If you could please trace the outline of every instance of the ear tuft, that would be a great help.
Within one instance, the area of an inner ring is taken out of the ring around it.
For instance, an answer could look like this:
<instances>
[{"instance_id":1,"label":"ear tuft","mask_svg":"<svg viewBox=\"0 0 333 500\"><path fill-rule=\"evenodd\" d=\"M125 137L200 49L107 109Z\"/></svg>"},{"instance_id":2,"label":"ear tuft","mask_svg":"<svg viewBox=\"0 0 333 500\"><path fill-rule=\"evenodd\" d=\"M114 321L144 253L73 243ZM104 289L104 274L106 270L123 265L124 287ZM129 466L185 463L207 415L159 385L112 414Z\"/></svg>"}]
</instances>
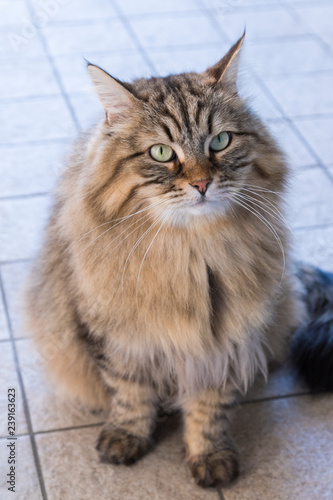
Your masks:
<instances>
[{"instance_id":1,"label":"ear tuft","mask_svg":"<svg viewBox=\"0 0 333 500\"><path fill-rule=\"evenodd\" d=\"M87 63L87 69L92 82L94 84L96 92L106 112L109 122L118 120L127 116L129 111L133 108L138 100L133 95L129 90L123 86L121 82L113 77L101 68L88 62Z\"/></svg>"},{"instance_id":2,"label":"ear tuft","mask_svg":"<svg viewBox=\"0 0 333 500\"><path fill-rule=\"evenodd\" d=\"M224 57L218 62L213 66L207 69L203 74L208 84L213 85L217 83L222 82L230 85L231 86L236 86L236 82L237 78L239 61L241 50L245 36L245 29L242 37L232 46Z\"/></svg>"}]
</instances>

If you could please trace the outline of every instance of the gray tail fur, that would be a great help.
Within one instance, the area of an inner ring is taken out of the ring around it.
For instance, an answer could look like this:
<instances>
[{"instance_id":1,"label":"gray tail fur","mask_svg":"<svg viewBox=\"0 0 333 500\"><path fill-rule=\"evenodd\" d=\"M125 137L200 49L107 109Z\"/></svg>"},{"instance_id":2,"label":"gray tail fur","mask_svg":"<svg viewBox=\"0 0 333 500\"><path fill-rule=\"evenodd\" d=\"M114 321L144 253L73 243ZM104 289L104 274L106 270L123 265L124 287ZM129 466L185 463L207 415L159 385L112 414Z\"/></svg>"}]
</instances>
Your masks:
<instances>
[{"instance_id":1,"label":"gray tail fur","mask_svg":"<svg viewBox=\"0 0 333 500\"><path fill-rule=\"evenodd\" d=\"M307 324L296 331L292 343L292 359L301 376L313 391L333 391L333 274L325 272L313 267L301 265L298 268L297 275L303 285L303 299L306 305L309 317Z\"/></svg>"}]
</instances>

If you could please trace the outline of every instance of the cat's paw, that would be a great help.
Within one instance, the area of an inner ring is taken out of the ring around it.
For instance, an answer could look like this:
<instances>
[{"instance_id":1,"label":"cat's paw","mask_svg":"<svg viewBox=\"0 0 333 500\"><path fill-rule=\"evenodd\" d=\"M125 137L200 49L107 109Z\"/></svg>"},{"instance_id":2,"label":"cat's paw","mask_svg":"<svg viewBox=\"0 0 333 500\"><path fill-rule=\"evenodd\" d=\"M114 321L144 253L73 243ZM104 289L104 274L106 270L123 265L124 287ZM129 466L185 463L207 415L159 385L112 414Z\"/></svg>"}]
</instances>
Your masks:
<instances>
[{"instance_id":1,"label":"cat's paw","mask_svg":"<svg viewBox=\"0 0 333 500\"><path fill-rule=\"evenodd\" d=\"M101 461L105 463L120 464L130 465L134 463L146 453L150 446L150 442L149 439L133 435L129 433L125 430L116 428L110 424L106 424L101 431L96 444L96 448L99 453Z\"/></svg>"},{"instance_id":2,"label":"cat's paw","mask_svg":"<svg viewBox=\"0 0 333 500\"><path fill-rule=\"evenodd\" d=\"M209 454L192 457L187 460L192 474L197 484L202 487L214 487L227 485L235 479L236 479L239 473L239 469L238 454L236 450L232 448L229 448L221 450Z\"/></svg>"}]
</instances>

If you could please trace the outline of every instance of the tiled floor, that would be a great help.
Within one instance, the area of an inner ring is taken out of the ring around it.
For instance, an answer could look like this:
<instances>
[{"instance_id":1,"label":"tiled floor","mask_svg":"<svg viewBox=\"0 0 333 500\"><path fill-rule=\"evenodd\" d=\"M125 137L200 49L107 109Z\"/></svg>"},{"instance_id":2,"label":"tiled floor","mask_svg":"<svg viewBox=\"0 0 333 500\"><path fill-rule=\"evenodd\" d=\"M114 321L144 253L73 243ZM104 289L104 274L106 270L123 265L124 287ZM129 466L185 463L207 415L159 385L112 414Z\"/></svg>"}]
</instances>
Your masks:
<instances>
[{"instance_id":1,"label":"tiled floor","mask_svg":"<svg viewBox=\"0 0 333 500\"><path fill-rule=\"evenodd\" d=\"M0 498L64 500L107 499L209 499L244 500L333 499L333 399L330 395L310 396L288 367L272 375L268 385L259 380L235 414L234 434L242 454L242 475L234 485L221 491L204 491L195 486L185 465L179 427L171 422L155 450L132 468L115 467L99 464L94 449L94 441L104 416L91 414L58 397L44 377L20 320L18 293L31 259L36 252L50 203L49 193L62 169L62 157L75 134L93 123L102 113L99 103L91 91L82 57L104 67L117 77L125 79L153 74L203 69L219 59L247 25L247 36L241 81L242 92L251 96L254 107L267 123L289 156L293 174L290 197L290 218L295 234L295 253L298 257L333 271L333 54L332 1L325 0L166 0L162 2L145 0L2 0L0 6L0 56L1 68L0 91L1 128L0 145L0 347L1 353ZM17 388L18 460L17 495L7 491L6 406L7 389L10 385Z\"/></svg>"}]
</instances>

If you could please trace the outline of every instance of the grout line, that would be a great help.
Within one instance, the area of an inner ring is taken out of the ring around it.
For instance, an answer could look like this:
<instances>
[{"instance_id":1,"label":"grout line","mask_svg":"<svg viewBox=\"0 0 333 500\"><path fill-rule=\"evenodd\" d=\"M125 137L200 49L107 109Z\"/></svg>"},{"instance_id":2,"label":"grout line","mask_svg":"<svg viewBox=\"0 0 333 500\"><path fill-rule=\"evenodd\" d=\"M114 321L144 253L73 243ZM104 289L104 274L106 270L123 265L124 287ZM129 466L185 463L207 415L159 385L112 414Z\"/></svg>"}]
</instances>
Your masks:
<instances>
[{"instance_id":1,"label":"grout line","mask_svg":"<svg viewBox=\"0 0 333 500\"><path fill-rule=\"evenodd\" d=\"M50 429L39 431L33 432L33 433L35 437L41 435L66 431L76 430L88 428L92 428L101 426L105 423L103 420L103 422L91 424L84 424L76 426L60 428ZM29 436L29 433L24 433L20 434L16 434L17 437L24 437ZM5 439L8 437L6 436L0 436L0 439Z\"/></svg>"},{"instance_id":2,"label":"grout line","mask_svg":"<svg viewBox=\"0 0 333 500\"><path fill-rule=\"evenodd\" d=\"M38 197L44 197L50 194L47 192L39 192L41 193L36 193L22 194L16 195L0 196L0 201L15 200L20 199L24 199Z\"/></svg>"},{"instance_id":3,"label":"grout line","mask_svg":"<svg viewBox=\"0 0 333 500\"><path fill-rule=\"evenodd\" d=\"M31 146L37 146L41 145L54 144L72 141L73 143L74 136L71 138L68 137L64 137L58 138L33 140L19 141L6 142L0 143L0 149L9 147L13 148Z\"/></svg>"},{"instance_id":4,"label":"grout line","mask_svg":"<svg viewBox=\"0 0 333 500\"><path fill-rule=\"evenodd\" d=\"M84 424L76 426L66 427L62 428L50 429L34 432L35 436L52 433L58 432L62 432L80 429L91 428L98 427L104 424L106 422L104 421L92 424Z\"/></svg>"},{"instance_id":5,"label":"grout line","mask_svg":"<svg viewBox=\"0 0 333 500\"><path fill-rule=\"evenodd\" d=\"M216 487L216 491L220 499L221 500L225 500L225 498L222 490L219 486L217 489Z\"/></svg>"},{"instance_id":6,"label":"grout line","mask_svg":"<svg viewBox=\"0 0 333 500\"><path fill-rule=\"evenodd\" d=\"M18 438L25 437L29 437L29 434L27 433L21 433L23 434L18 433L14 436ZM8 439L8 436L0 435L0 440Z\"/></svg>"},{"instance_id":7,"label":"grout line","mask_svg":"<svg viewBox=\"0 0 333 500\"><path fill-rule=\"evenodd\" d=\"M2 298L4 306L7 324L10 336L11 343L12 347L15 366L22 397L24 412L30 438L30 441L33 453L35 465L39 482L41 493L43 500L47 500L47 496L44 481L36 442L33 430L29 407L24 385L22 374L20 368L18 356L14 337L12 327L11 320L9 315L8 306L3 283L2 278L1 271L0 273L0 295Z\"/></svg>"},{"instance_id":8,"label":"grout line","mask_svg":"<svg viewBox=\"0 0 333 500\"><path fill-rule=\"evenodd\" d=\"M3 148L7 148L9 147L14 148L32 146L42 146L50 144L54 144L63 143L67 142L72 141L72 138L67 136L67 137L56 138L42 139L36 140L16 141L1 143L0 141L0 151L2 147Z\"/></svg>"},{"instance_id":9,"label":"grout line","mask_svg":"<svg viewBox=\"0 0 333 500\"><path fill-rule=\"evenodd\" d=\"M141 54L153 74L157 73L156 69L152 61L146 52L135 32L132 27L128 19L124 13L116 0L110 0L118 14L119 18L122 22L127 32L130 36L132 40Z\"/></svg>"},{"instance_id":10,"label":"grout line","mask_svg":"<svg viewBox=\"0 0 333 500\"><path fill-rule=\"evenodd\" d=\"M295 6L288 2L284 4L289 12L293 17L294 19L298 21L309 31L312 36L329 55L333 56L333 51L330 45L317 33L316 33L298 11L295 7ZM329 1L326 5L330 5ZM311 3L308 4L311 5Z\"/></svg>"},{"instance_id":11,"label":"grout line","mask_svg":"<svg viewBox=\"0 0 333 500\"><path fill-rule=\"evenodd\" d=\"M254 404L273 401L277 400L290 399L296 397L296 398L301 397L313 395L315 395L309 391L308 392L304 392L294 393L283 395L273 396L269 396L261 398L250 400L245 400L241 402L239 406L250 404ZM326 392L318 393L320 392L316 393L315 394L329 394Z\"/></svg>"},{"instance_id":12,"label":"grout line","mask_svg":"<svg viewBox=\"0 0 333 500\"><path fill-rule=\"evenodd\" d=\"M324 229L333 227L333 222L331 223L324 223L313 226L301 226L293 228L295 232L296 231L301 231L317 229Z\"/></svg>"},{"instance_id":13,"label":"grout line","mask_svg":"<svg viewBox=\"0 0 333 500\"><path fill-rule=\"evenodd\" d=\"M32 262L33 259L31 258L22 258L18 259L8 260L0 261L0 266L5 265L12 264L27 263Z\"/></svg>"},{"instance_id":14,"label":"grout line","mask_svg":"<svg viewBox=\"0 0 333 500\"><path fill-rule=\"evenodd\" d=\"M60 75L55 64L53 56L50 54L47 43L46 39L43 34L42 29L38 29L38 35L45 52L48 60L52 68L55 79L60 89L61 93L69 111L72 118L74 124L78 132L80 132L81 128L77 117L74 109L66 92ZM34 13L34 9L30 2L32 0L27 0L26 3L31 16L33 17Z\"/></svg>"},{"instance_id":15,"label":"grout line","mask_svg":"<svg viewBox=\"0 0 333 500\"><path fill-rule=\"evenodd\" d=\"M271 93L263 81L251 67L247 64L247 69L254 78L257 83L266 96L268 97L270 101L280 113L283 117L284 121L289 124L298 137L312 155L316 160L319 166L325 171L327 170L318 156L313 150L311 146L306 142L302 135L289 117L284 116L284 112L281 106ZM202 5L202 11L207 14L208 14L212 25L214 26L218 33L222 33L227 36L227 38L231 43L230 37L223 32L221 26L216 23L216 19L210 15L210 11L206 9L204 5L201 0L195 0Z\"/></svg>"},{"instance_id":16,"label":"grout line","mask_svg":"<svg viewBox=\"0 0 333 500\"><path fill-rule=\"evenodd\" d=\"M258 74L247 64L247 69L254 78L257 83L261 89L271 102L284 118L285 122L289 125L300 140L311 154L318 164L318 165L328 176L330 180L333 180L333 174L329 170L324 163L303 136L297 127L297 126L289 117L284 115L284 112L280 104L271 93L267 86ZM231 43L230 37L222 30L221 26L217 23L215 17L210 15L210 11L206 9L206 8L202 0L195 0L197 3L202 5L202 12L208 15L212 24L220 35L223 33Z\"/></svg>"}]
</instances>

